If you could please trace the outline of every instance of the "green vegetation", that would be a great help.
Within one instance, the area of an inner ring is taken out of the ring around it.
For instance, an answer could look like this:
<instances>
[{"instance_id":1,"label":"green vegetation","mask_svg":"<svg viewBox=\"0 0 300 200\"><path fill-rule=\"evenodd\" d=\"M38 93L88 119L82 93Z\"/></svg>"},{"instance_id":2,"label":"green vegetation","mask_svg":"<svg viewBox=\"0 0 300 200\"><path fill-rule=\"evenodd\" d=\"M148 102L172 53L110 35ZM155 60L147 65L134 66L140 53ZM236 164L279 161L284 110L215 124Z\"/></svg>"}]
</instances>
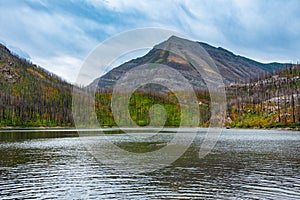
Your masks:
<instances>
[{"instance_id":1,"label":"green vegetation","mask_svg":"<svg viewBox=\"0 0 300 200\"><path fill-rule=\"evenodd\" d=\"M229 119L226 125L230 127L243 128L289 128L300 129L300 92L299 88L300 84L300 65L292 65L270 76L257 81L245 84L241 84L233 85L227 88L228 106L228 117Z\"/></svg>"},{"instance_id":2,"label":"green vegetation","mask_svg":"<svg viewBox=\"0 0 300 200\"><path fill-rule=\"evenodd\" d=\"M0 127L15 126L23 127L58 126L72 126L71 105L72 86L53 74L33 64L26 60L11 54L7 48L0 46L1 59L0 68Z\"/></svg>"},{"instance_id":3,"label":"green vegetation","mask_svg":"<svg viewBox=\"0 0 300 200\"><path fill-rule=\"evenodd\" d=\"M12 54L4 47L0 45L0 127L38 127L42 126L49 127L59 126L64 127L74 126L72 114L72 92L73 86L67 83L55 75L31 63ZM259 79L253 79L243 83L238 83L226 87L227 101L227 118L224 126L235 128L300 128L300 65L293 65L285 67L285 69ZM155 125L174 127L178 127L183 120L185 126L189 126L189 120L194 118L196 113L200 113L200 121L199 126L208 126L210 118L210 99L209 94L205 88L201 91L196 92L199 104L195 111L191 113L189 105L184 104L180 105L177 98L173 92L167 91L160 91L151 87L138 90L131 95L128 106L129 114L133 121L130 121L126 113L117 113L120 117L119 125L132 126L136 124L140 126ZM76 94L80 96L81 105L85 105L85 102L89 102L88 106L81 109L95 110L100 127L112 127L117 126L111 110L111 103L112 93L108 91L103 91L99 90L95 95L95 99L85 93L83 88L74 87ZM86 112L88 116L80 116L84 122L89 122L93 124L90 114ZM160 62L166 62L169 55L164 52L160 56ZM162 125L159 117L150 117L152 116L165 116L166 121ZM120 104L126 100L120 95L117 100ZM181 91L186 95L185 98L189 98L185 91ZM183 117L182 113L186 113L186 119ZM88 127L91 124L84 124Z\"/></svg>"},{"instance_id":4,"label":"green vegetation","mask_svg":"<svg viewBox=\"0 0 300 200\"><path fill-rule=\"evenodd\" d=\"M131 95L128 108L130 116L135 123L140 126L146 126L150 124L156 124L155 121L151 123L151 119L156 121L156 117L150 118L151 114L155 116L160 116L164 114L161 110L151 111L152 107L157 105L157 104L161 105L166 114L166 118L165 123L159 125L170 126L179 126L181 121L181 112L183 112L177 99L173 93L160 94L154 94L143 92L136 92ZM111 109L111 101L112 93L96 93L96 111L98 119L102 127L109 127L116 126ZM198 108L203 112L201 112L204 116L204 113L209 111L207 105L203 105ZM120 123L131 126L135 124L130 124L130 121L124 121ZM122 121L127 119L124 113L120 113ZM155 112L157 113L150 113ZM156 123L159 124L159 122Z\"/></svg>"}]
</instances>

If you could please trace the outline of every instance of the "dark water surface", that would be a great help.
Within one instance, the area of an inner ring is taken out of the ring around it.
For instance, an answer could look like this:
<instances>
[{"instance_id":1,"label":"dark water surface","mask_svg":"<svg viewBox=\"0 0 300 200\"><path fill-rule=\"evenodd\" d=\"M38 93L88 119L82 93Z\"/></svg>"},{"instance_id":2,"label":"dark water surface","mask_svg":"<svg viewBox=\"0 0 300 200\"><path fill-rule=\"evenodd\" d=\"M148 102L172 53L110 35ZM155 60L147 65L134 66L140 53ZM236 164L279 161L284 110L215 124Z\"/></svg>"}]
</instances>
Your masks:
<instances>
[{"instance_id":1,"label":"dark water surface","mask_svg":"<svg viewBox=\"0 0 300 200\"><path fill-rule=\"evenodd\" d=\"M198 151L205 134L205 128L197 136L193 144L184 155L170 166L150 173L142 174L121 174L105 165L98 162L86 149L77 133L72 131L52 131L0 132L0 199L16 199L31 198L52 199L56 198L63 199L158 199L245 199L300 199L300 132L287 131L239 130L224 130L213 151L203 159L198 159ZM136 145L124 140L125 135L105 135L122 147L129 150L142 149L146 151L150 144L146 141ZM173 136L167 129L161 138L155 137L158 143Z\"/></svg>"}]
</instances>

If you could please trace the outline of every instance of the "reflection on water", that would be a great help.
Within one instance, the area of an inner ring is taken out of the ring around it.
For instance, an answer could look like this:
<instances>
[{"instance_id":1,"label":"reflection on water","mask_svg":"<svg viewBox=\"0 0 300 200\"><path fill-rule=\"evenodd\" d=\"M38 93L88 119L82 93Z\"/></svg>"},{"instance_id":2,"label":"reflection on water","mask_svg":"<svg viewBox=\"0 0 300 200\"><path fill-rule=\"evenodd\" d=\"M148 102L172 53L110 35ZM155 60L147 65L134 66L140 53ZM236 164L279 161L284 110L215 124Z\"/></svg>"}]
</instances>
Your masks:
<instances>
[{"instance_id":1,"label":"reflection on water","mask_svg":"<svg viewBox=\"0 0 300 200\"><path fill-rule=\"evenodd\" d=\"M198 151L205 134L205 132L199 134L191 147L183 156L170 166L152 173L136 175L124 174L118 174L112 169L97 162L89 152L87 152L76 132L52 132L0 133L0 199L31 198L96 199L112 199L117 198L140 199L149 199L200 198L227 199L231 198L256 199L300 199L300 132L276 131L241 130L225 130L213 151L203 159L198 159ZM135 149L134 143L128 143L124 135L109 135L120 147ZM139 141L144 149L149 147L148 143ZM164 133L167 138L173 137L171 133ZM162 138L157 138L157 144L164 140L163 135Z\"/></svg>"}]
</instances>

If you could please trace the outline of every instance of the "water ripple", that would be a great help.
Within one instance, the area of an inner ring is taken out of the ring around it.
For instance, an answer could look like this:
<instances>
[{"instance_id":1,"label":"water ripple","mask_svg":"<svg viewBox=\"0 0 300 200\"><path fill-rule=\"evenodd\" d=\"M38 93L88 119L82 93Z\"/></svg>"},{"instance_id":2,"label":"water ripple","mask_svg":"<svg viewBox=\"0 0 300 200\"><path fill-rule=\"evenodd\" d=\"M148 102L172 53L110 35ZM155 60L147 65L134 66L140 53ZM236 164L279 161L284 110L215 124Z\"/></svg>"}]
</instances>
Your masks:
<instances>
[{"instance_id":1,"label":"water ripple","mask_svg":"<svg viewBox=\"0 0 300 200\"><path fill-rule=\"evenodd\" d=\"M201 133L190 149L178 160L169 167L147 174L134 175L128 174L116 174L114 170L97 162L81 143L81 140L77 137L41 138L19 140L15 141L0 141L0 199L7 199L125 199L239 199L300 199L300 157L299 153L300 137L293 132L273 132L270 138L270 131L260 132L258 137L253 137L254 132L240 130L236 132L231 130L224 132L214 150L205 159L199 160L197 152L203 138ZM113 136L112 140L127 142L121 135Z\"/></svg>"}]
</instances>

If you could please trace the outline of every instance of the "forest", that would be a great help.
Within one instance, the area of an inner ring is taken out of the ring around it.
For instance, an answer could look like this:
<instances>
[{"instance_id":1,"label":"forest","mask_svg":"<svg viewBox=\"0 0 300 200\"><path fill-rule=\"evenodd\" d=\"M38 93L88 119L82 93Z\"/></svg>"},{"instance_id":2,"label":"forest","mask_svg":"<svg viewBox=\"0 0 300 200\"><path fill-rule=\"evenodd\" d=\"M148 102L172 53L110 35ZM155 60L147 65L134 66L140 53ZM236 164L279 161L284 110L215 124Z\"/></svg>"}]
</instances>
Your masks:
<instances>
[{"instance_id":1,"label":"forest","mask_svg":"<svg viewBox=\"0 0 300 200\"><path fill-rule=\"evenodd\" d=\"M7 47L1 46L0 51L0 91L0 127L38 127L43 126L47 127L60 126L73 126L73 122L71 110L72 96L72 85L63 80L54 74L44 69L33 64L27 60L11 54Z\"/></svg>"},{"instance_id":2,"label":"forest","mask_svg":"<svg viewBox=\"0 0 300 200\"><path fill-rule=\"evenodd\" d=\"M9 50L2 45L0 51L0 127L74 127L72 108L72 99L73 91L80 96L81 100L91 102L94 107L85 109L95 109L100 127L112 127L117 126L112 113L111 104L112 92L110 90L98 88L95 96L86 95L87 88L74 86L68 83L52 73L31 63L31 62L11 54ZM224 126L228 128L288 128L299 129L300 125L300 65L296 64L289 64L283 69L267 74L257 74L257 77L251 77L247 80L242 81L238 80L236 82L226 86L227 104L227 115ZM160 104L165 110L166 117L165 126L173 127L179 126L181 121L181 112L186 108L181 108L175 94L171 91L160 92L157 90L137 90L131 95L128 108L132 119L138 126L145 126L151 123L149 115L151 112L151 107L156 104ZM209 126L210 115L210 96L207 90L196 91L199 104L200 121L198 126L205 127ZM164 113L157 113L161 115Z\"/></svg>"},{"instance_id":3,"label":"forest","mask_svg":"<svg viewBox=\"0 0 300 200\"><path fill-rule=\"evenodd\" d=\"M252 127L263 128L283 127L298 128L300 127L300 75L300 65L296 64L297 65L288 65L282 70L277 71L263 78L257 78L257 80L239 84L233 84L227 87L227 106L228 112L227 126L233 127L244 128Z\"/></svg>"},{"instance_id":4,"label":"forest","mask_svg":"<svg viewBox=\"0 0 300 200\"><path fill-rule=\"evenodd\" d=\"M237 82L230 85L226 86L227 106L227 117L225 121L224 126L228 128L291 128L295 129L300 128L300 65L287 65L284 69L275 71L267 75L263 74L258 74L258 76L243 82ZM176 97L173 92L166 92L164 93L144 91L145 92L137 92L133 93L130 99L130 103L128 107L133 121L139 125L144 126L150 124L149 110L153 104L162 104L167 114L165 126L180 126L180 106ZM101 125L105 127L116 126L110 107L112 94L110 90L99 89L96 95L96 108L98 119ZM207 90L196 91L199 104L200 119L199 126L204 127L209 126L210 112L210 96Z\"/></svg>"}]
</instances>

